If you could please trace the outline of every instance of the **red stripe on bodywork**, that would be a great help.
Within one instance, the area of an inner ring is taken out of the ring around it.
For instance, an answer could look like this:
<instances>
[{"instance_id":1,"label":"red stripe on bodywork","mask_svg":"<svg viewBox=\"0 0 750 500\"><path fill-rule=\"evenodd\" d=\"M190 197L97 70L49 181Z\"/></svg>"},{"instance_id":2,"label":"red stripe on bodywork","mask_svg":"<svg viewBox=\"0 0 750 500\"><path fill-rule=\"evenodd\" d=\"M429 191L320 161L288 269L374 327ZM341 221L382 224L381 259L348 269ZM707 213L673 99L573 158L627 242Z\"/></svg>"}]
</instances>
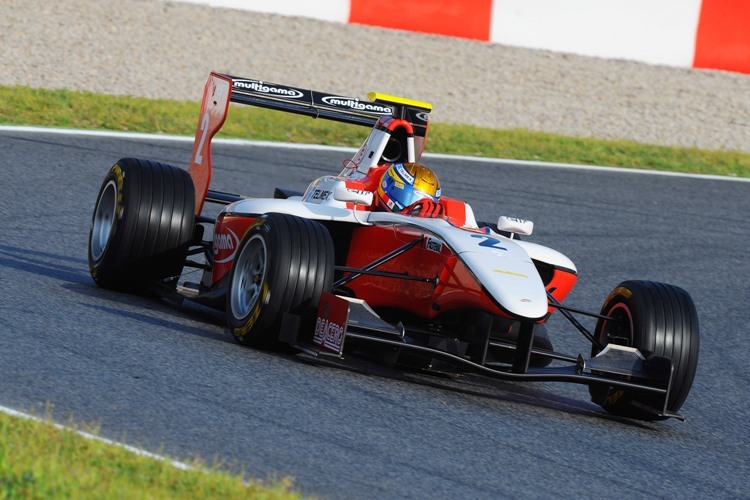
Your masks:
<instances>
[{"instance_id":1,"label":"red stripe on bodywork","mask_svg":"<svg viewBox=\"0 0 750 500\"><path fill-rule=\"evenodd\" d=\"M716 69L746 73L750 73L750 1L744 0L703 0L700 15L696 39L696 45L693 66L697 68Z\"/></svg>"},{"instance_id":2,"label":"red stripe on bodywork","mask_svg":"<svg viewBox=\"0 0 750 500\"><path fill-rule=\"evenodd\" d=\"M492 4L492 0L475 0L471 2L451 0L352 0L349 22L382 27L465 38L485 41L489 41Z\"/></svg>"}]
</instances>

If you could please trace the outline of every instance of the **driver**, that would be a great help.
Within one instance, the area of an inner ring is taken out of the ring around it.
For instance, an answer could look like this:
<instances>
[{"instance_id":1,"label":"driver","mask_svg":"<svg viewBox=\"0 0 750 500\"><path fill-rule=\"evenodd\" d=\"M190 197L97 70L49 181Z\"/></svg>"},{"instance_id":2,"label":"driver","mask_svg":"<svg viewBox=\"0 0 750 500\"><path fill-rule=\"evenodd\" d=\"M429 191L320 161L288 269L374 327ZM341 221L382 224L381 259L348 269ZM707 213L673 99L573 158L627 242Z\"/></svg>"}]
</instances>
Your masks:
<instances>
[{"instance_id":1,"label":"driver","mask_svg":"<svg viewBox=\"0 0 750 500\"><path fill-rule=\"evenodd\" d=\"M394 163L385 171L377 188L377 205L381 210L422 217L441 217L445 211L439 201L441 190L438 178L428 167L418 163Z\"/></svg>"}]
</instances>

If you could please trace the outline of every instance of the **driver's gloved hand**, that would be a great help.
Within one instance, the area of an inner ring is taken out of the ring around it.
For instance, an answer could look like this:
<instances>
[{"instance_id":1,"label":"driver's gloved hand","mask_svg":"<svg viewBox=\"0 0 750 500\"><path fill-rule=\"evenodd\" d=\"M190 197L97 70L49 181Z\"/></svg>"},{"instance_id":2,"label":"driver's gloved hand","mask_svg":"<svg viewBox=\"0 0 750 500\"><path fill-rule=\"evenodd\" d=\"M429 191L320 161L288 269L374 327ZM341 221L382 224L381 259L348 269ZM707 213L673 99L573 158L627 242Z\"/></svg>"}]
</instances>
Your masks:
<instances>
[{"instance_id":1,"label":"driver's gloved hand","mask_svg":"<svg viewBox=\"0 0 750 500\"><path fill-rule=\"evenodd\" d=\"M440 203L429 199L424 199L416 202L404 209L401 213L412 216L431 218L438 218L444 216L444 208Z\"/></svg>"}]
</instances>

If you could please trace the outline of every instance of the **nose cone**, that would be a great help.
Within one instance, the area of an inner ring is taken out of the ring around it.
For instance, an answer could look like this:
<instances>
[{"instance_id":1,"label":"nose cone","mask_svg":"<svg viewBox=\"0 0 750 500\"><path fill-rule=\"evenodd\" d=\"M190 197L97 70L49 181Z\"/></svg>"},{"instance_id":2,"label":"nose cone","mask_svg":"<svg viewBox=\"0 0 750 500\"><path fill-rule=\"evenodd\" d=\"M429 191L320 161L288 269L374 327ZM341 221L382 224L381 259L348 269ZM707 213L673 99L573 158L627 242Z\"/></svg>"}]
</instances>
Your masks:
<instances>
[{"instance_id":1,"label":"nose cone","mask_svg":"<svg viewBox=\"0 0 750 500\"><path fill-rule=\"evenodd\" d=\"M491 296L501 309L512 315L525 319L537 320L543 318L548 312L548 302L545 288L536 268L530 258L522 248L509 240L504 240L495 244L495 249L488 247L482 251L464 251L459 256L474 274L487 292Z\"/></svg>"}]
</instances>

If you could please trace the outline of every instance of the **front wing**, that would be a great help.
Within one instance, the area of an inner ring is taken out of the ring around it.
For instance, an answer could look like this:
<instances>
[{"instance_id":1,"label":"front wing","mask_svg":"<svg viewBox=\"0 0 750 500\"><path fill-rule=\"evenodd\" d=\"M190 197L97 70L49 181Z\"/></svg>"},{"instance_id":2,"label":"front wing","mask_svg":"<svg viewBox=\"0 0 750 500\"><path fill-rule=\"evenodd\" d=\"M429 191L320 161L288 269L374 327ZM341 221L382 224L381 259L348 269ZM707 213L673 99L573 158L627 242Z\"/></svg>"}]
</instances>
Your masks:
<instances>
[{"instance_id":1,"label":"front wing","mask_svg":"<svg viewBox=\"0 0 750 500\"><path fill-rule=\"evenodd\" d=\"M392 350L394 359L403 351L446 363L467 372L502 380L544 382L567 382L585 385L599 384L642 392L652 396L653 407L644 408L660 417L669 417L684 420L683 416L668 411L667 406L674 375L673 363L669 358L641 353L637 349L611 344L596 356L587 358L580 354L576 357L534 349L533 342L535 322L522 323L518 343L514 345L494 340L487 334L480 349L467 349L444 338L439 342L432 342L423 335L414 334L402 324L393 325L383 320L363 301L326 293L317 312L315 333L299 331L300 320L287 313L283 326L280 340L314 356L328 356L343 357L348 342L375 344ZM489 362L488 351L497 349L514 351L513 364ZM540 368L529 367L531 354L551 357L565 365Z\"/></svg>"}]
</instances>

